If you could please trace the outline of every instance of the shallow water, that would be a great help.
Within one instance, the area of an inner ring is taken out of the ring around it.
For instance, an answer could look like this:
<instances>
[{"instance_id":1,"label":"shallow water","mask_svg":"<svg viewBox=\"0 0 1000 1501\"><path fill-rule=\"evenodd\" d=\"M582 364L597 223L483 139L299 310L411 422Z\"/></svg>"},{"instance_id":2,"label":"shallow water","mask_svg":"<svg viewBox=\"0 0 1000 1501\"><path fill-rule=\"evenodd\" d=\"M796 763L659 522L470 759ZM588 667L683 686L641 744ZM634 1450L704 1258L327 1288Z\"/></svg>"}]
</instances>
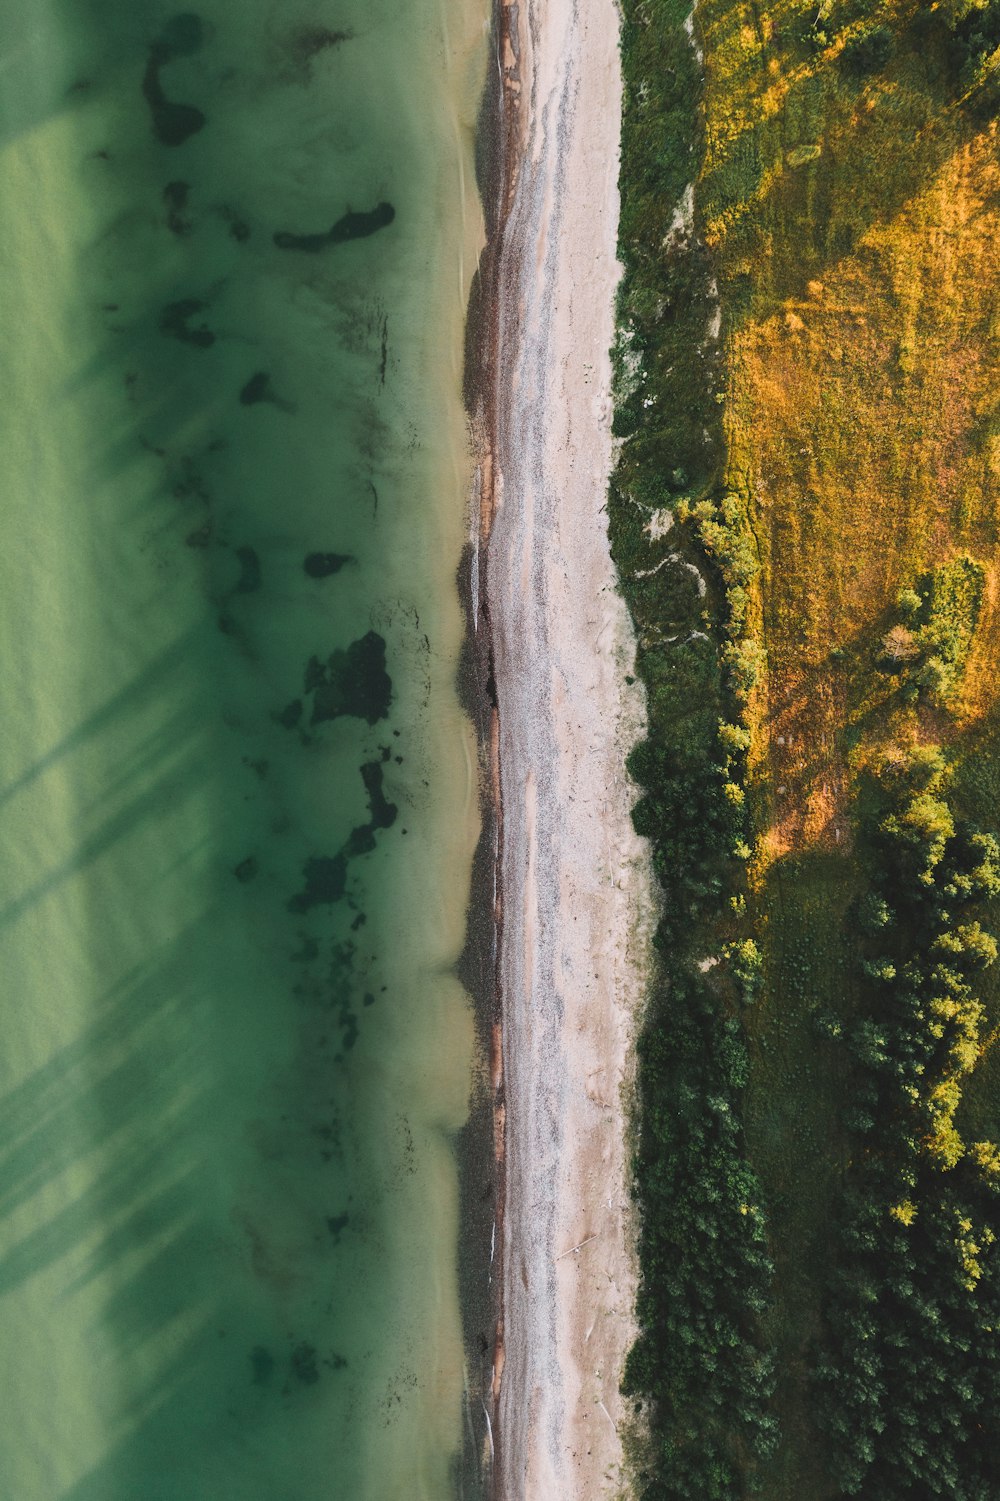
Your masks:
<instances>
[{"instance_id":1,"label":"shallow water","mask_svg":"<svg viewBox=\"0 0 1000 1501\"><path fill-rule=\"evenodd\" d=\"M302 11L264 0L216 0L194 20L150 4L0 0L0 454L6 520L0 592L5 707L0 722L2 1048L0 1057L0 1490L19 1501L434 1501L454 1494L465 1419L456 1272L458 1196L454 1141L468 1108L475 1036L469 1002L455 977L477 820L474 745L453 688L462 625L453 582L466 529L467 443L460 393L463 312L480 236L471 147L485 60L486 6L455 0L324 0Z\"/></svg>"}]
</instances>

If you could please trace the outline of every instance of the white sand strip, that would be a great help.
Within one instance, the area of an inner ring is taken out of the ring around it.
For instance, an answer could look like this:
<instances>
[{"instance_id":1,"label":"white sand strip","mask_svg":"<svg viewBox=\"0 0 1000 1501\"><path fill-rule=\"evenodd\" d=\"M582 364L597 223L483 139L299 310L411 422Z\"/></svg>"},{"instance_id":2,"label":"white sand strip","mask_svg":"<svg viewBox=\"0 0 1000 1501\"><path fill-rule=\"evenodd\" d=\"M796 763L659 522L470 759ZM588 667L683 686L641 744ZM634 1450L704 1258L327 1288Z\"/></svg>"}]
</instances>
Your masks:
<instances>
[{"instance_id":1,"label":"white sand strip","mask_svg":"<svg viewBox=\"0 0 1000 1501\"><path fill-rule=\"evenodd\" d=\"M618 143L621 97L617 12L612 0L528 0L519 17L523 148L501 254L502 301L497 359L497 507L487 567L499 709L503 827L501 972L506 1102L506 1208L503 1243L505 1362L499 1400L499 1491L505 1501L589 1501L620 1493L621 1364L633 1334L635 1268L629 1210L622 1086L629 1074L652 897L647 848L633 832L623 758L642 730L641 690L625 686L634 644L609 553L604 502L612 458L610 382L616 260Z\"/></svg>"}]
</instances>

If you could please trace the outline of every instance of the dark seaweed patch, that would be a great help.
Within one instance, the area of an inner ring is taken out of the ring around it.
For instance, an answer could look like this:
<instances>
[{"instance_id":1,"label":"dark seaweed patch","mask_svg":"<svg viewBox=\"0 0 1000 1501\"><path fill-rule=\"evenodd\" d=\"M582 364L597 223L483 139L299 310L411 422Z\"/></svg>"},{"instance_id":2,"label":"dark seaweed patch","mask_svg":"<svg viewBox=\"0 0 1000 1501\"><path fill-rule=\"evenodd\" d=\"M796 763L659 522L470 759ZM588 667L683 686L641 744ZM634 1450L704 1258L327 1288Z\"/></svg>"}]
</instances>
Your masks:
<instances>
[{"instance_id":1,"label":"dark seaweed patch","mask_svg":"<svg viewBox=\"0 0 1000 1501\"><path fill-rule=\"evenodd\" d=\"M205 304L196 299L183 299L166 306L160 316L159 327L161 333L198 348L209 348L214 344L216 335L203 324L195 328L189 328L189 320L204 309Z\"/></svg>"},{"instance_id":2,"label":"dark seaweed patch","mask_svg":"<svg viewBox=\"0 0 1000 1501\"><path fill-rule=\"evenodd\" d=\"M192 225L190 220L183 215L187 207L190 193L190 184L180 180L175 180L166 184L163 193L163 199L167 214L167 225L172 234L183 236L190 232Z\"/></svg>"},{"instance_id":3,"label":"dark seaweed patch","mask_svg":"<svg viewBox=\"0 0 1000 1501\"><path fill-rule=\"evenodd\" d=\"M172 211L181 212L187 207L190 194L190 184L185 181L177 179L166 184L163 190L163 200L168 209Z\"/></svg>"},{"instance_id":4,"label":"dark seaweed patch","mask_svg":"<svg viewBox=\"0 0 1000 1501\"><path fill-rule=\"evenodd\" d=\"M222 217L228 225L231 237L239 243L244 243L250 238L251 229L248 223L233 209L227 205L223 205L219 211Z\"/></svg>"},{"instance_id":5,"label":"dark seaweed patch","mask_svg":"<svg viewBox=\"0 0 1000 1501\"><path fill-rule=\"evenodd\" d=\"M370 824L354 827L344 846L344 852L348 858L352 858L369 853L375 848L376 843L374 826Z\"/></svg>"},{"instance_id":6,"label":"dark seaweed patch","mask_svg":"<svg viewBox=\"0 0 1000 1501\"><path fill-rule=\"evenodd\" d=\"M144 82L144 91L153 115L154 130L162 145L174 147L181 145L192 135L200 131L206 123L206 117L196 107L169 101L164 98L151 64Z\"/></svg>"},{"instance_id":7,"label":"dark seaweed patch","mask_svg":"<svg viewBox=\"0 0 1000 1501\"><path fill-rule=\"evenodd\" d=\"M319 956L319 943L313 936L304 933L300 935L301 947L290 955L292 962L303 963L311 963Z\"/></svg>"},{"instance_id":8,"label":"dark seaweed patch","mask_svg":"<svg viewBox=\"0 0 1000 1501\"><path fill-rule=\"evenodd\" d=\"M304 889L289 900L288 909L303 914L316 905L332 905L344 896L349 860L375 849L377 831L391 827L399 814L397 806L387 801L382 791L383 771L381 763L374 761L363 764L360 769L369 802L369 822L354 828L336 856L314 856L306 860L303 867ZM347 970L354 951L353 944L335 949L331 979L336 985L339 968Z\"/></svg>"},{"instance_id":9,"label":"dark seaweed patch","mask_svg":"<svg viewBox=\"0 0 1000 1501\"><path fill-rule=\"evenodd\" d=\"M262 581L261 566L258 554L255 549L249 546L242 546L236 549L236 554L241 570L240 577L236 585L236 593L248 594L256 592L260 589Z\"/></svg>"},{"instance_id":10,"label":"dark seaweed patch","mask_svg":"<svg viewBox=\"0 0 1000 1501\"><path fill-rule=\"evenodd\" d=\"M267 1348L257 1345L250 1353L250 1360L252 1372L252 1381L254 1385L262 1386L266 1384L272 1373L276 1362Z\"/></svg>"},{"instance_id":11,"label":"dark seaweed patch","mask_svg":"<svg viewBox=\"0 0 1000 1501\"><path fill-rule=\"evenodd\" d=\"M381 763L373 761L364 764L361 768L361 774L368 794L372 827L378 829L390 828L398 815L398 806L387 801L383 794L382 787L384 774Z\"/></svg>"},{"instance_id":12,"label":"dark seaweed patch","mask_svg":"<svg viewBox=\"0 0 1000 1501\"><path fill-rule=\"evenodd\" d=\"M283 231L274 233L274 243L279 249L312 253L319 252L328 246L370 236L392 223L395 217L395 208L387 202L380 202L373 210L365 212L348 211L326 232L307 234L299 234Z\"/></svg>"},{"instance_id":13,"label":"dark seaweed patch","mask_svg":"<svg viewBox=\"0 0 1000 1501\"><path fill-rule=\"evenodd\" d=\"M234 874L239 883L245 884L251 881L257 876L259 868L257 859L251 855L246 858L235 867Z\"/></svg>"},{"instance_id":14,"label":"dark seaweed patch","mask_svg":"<svg viewBox=\"0 0 1000 1501\"><path fill-rule=\"evenodd\" d=\"M354 828L344 848L349 857L370 852L375 846L375 834L377 830L392 827L398 815L398 806L387 801L382 791L383 775L382 764L374 761L363 764L360 769L368 797L370 812L369 824Z\"/></svg>"},{"instance_id":15,"label":"dark seaweed patch","mask_svg":"<svg viewBox=\"0 0 1000 1501\"><path fill-rule=\"evenodd\" d=\"M262 402L275 402L275 396L272 388L269 372L260 371L254 373L240 391L239 400L242 405L249 406Z\"/></svg>"},{"instance_id":16,"label":"dark seaweed patch","mask_svg":"<svg viewBox=\"0 0 1000 1501\"><path fill-rule=\"evenodd\" d=\"M161 69L175 58L193 55L202 47L204 36L201 19L195 13L181 13L169 19L157 39L151 46L141 89L150 109L154 132L161 144L177 148L206 125L206 116L196 107L169 100L165 95L160 78Z\"/></svg>"},{"instance_id":17,"label":"dark seaweed patch","mask_svg":"<svg viewBox=\"0 0 1000 1501\"><path fill-rule=\"evenodd\" d=\"M190 533L185 539L186 545L192 548L205 548L210 545L212 537L212 525L211 521L206 521L203 525Z\"/></svg>"},{"instance_id":18,"label":"dark seaweed patch","mask_svg":"<svg viewBox=\"0 0 1000 1501\"><path fill-rule=\"evenodd\" d=\"M162 65L155 48L151 53L143 80L143 93L151 112L154 132L161 144L170 147L180 146L191 136L199 132L206 123L206 117L196 107L167 100L158 77Z\"/></svg>"},{"instance_id":19,"label":"dark seaweed patch","mask_svg":"<svg viewBox=\"0 0 1000 1501\"><path fill-rule=\"evenodd\" d=\"M351 556L330 552L314 552L307 555L303 563L304 572L310 577L316 579L324 579L338 573L344 565L352 561Z\"/></svg>"},{"instance_id":20,"label":"dark seaweed patch","mask_svg":"<svg viewBox=\"0 0 1000 1501\"><path fill-rule=\"evenodd\" d=\"M302 699L296 699L287 705L284 710L274 716L279 724L288 729L293 729L297 727L301 719L304 707Z\"/></svg>"},{"instance_id":21,"label":"dark seaweed patch","mask_svg":"<svg viewBox=\"0 0 1000 1501\"><path fill-rule=\"evenodd\" d=\"M291 1356L291 1366L294 1376L302 1383L306 1385L312 1385L319 1381L319 1374L316 1348L304 1341L298 1344L294 1349Z\"/></svg>"},{"instance_id":22,"label":"dark seaweed patch","mask_svg":"<svg viewBox=\"0 0 1000 1501\"><path fill-rule=\"evenodd\" d=\"M376 632L370 630L365 636L351 643L345 651L338 650L331 654L325 667L315 658L311 658L306 670L306 693L313 692L312 725L346 716L360 718L373 725L388 714L392 689L391 680L385 669L385 639Z\"/></svg>"},{"instance_id":23,"label":"dark seaweed patch","mask_svg":"<svg viewBox=\"0 0 1000 1501\"><path fill-rule=\"evenodd\" d=\"M288 904L289 911L303 914L318 905L332 905L342 898L346 886L347 868L347 856L343 851L334 856L319 856L307 858L303 866L304 890L291 898Z\"/></svg>"},{"instance_id":24,"label":"dark seaweed patch","mask_svg":"<svg viewBox=\"0 0 1000 1501\"><path fill-rule=\"evenodd\" d=\"M302 25L292 33L291 46L297 61L305 64L324 51L338 46L352 37L352 33L347 31L334 31L322 26L312 25Z\"/></svg>"},{"instance_id":25,"label":"dark seaweed patch","mask_svg":"<svg viewBox=\"0 0 1000 1501\"><path fill-rule=\"evenodd\" d=\"M332 30L322 25L305 23L291 28L282 41L285 63L281 75L284 82L307 86L312 82L314 61L323 54L337 49L345 42L353 38L353 32L341 30Z\"/></svg>"},{"instance_id":26,"label":"dark seaweed patch","mask_svg":"<svg viewBox=\"0 0 1000 1501\"><path fill-rule=\"evenodd\" d=\"M204 28L200 16L193 12L184 12L174 15L165 22L156 46L162 49L165 60L194 55L201 49L204 41Z\"/></svg>"}]
</instances>

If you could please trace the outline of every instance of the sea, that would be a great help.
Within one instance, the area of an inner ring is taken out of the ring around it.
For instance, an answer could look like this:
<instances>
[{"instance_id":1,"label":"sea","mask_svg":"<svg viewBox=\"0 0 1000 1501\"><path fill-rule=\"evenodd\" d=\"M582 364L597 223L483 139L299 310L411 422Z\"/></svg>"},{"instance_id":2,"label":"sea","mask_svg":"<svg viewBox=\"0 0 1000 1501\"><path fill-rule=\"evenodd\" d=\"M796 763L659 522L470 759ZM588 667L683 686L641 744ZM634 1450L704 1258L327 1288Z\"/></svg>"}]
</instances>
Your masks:
<instances>
[{"instance_id":1,"label":"sea","mask_svg":"<svg viewBox=\"0 0 1000 1501\"><path fill-rule=\"evenodd\" d=\"M464 318L484 231L475 173L476 123L488 67L489 5L478 0L210 0L193 12L140 0L0 0L0 1196L0 1495L14 1501L427 1501L475 1494L479 1460L459 1293L461 1136L482 1064L473 1004L459 977L479 810L476 739L456 687L464 627L456 578L469 531L470 441L462 393Z\"/></svg>"}]
</instances>

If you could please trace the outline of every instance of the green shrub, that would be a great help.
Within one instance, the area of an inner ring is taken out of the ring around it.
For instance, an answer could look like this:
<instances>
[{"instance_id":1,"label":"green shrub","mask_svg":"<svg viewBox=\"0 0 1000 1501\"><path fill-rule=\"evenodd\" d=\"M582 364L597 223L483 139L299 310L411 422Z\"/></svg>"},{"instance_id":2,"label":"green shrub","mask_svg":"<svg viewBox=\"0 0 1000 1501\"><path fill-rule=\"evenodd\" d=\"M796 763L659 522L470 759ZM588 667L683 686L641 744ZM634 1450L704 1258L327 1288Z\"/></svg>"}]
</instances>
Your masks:
<instances>
[{"instance_id":1,"label":"green shrub","mask_svg":"<svg viewBox=\"0 0 1000 1501\"><path fill-rule=\"evenodd\" d=\"M826 1306L826 1336L814 1370L818 1419L829 1434L841 1496L860 1494L886 1501L990 1497L995 1494L995 1446L1000 1434L1000 1350L993 1335L1000 1310L1000 1154L989 1142L966 1148L954 1123L963 1081L980 1056L984 1010L969 981L997 958L997 942L976 920L955 920L973 902L995 892L1000 878L1000 850L993 838L957 821L945 798L947 765L937 748L927 746L885 775L865 832L878 861L873 890L859 906L882 951L861 961L868 984L866 1010L845 1030L832 1018L816 1019L824 1035L850 1045L853 1097L842 1118L856 1140L842 1202L836 1209L838 1235Z\"/></svg>"},{"instance_id":2,"label":"green shrub","mask_svg":"<svg viewBox=\"0 0 1000 1501\"><path fill-rule=\"evenodd\" d=\"M743 1002L748 1005L757 997L762 983L763 975L763 959L756 942L751 937L726 945L725 955L729 961L731 971L739 986Z\"/></svg>"},{"instance_id":3,"label":"green shrub","mask_svg":"<svg viewBox=\"0 0 1000 1501\"><path fill-rule=\"evenodd\" d=\"M640 1211L638 1337L627 1359L622 1390L649 1403L652 1440L648 1468L636 1477L640 1501L738 1501L749 1469L774 1446L772 1361L760 1318L770 1302L772 1277L760 1192L748 1162L741 1114L749 1064L738 1010L726 986L697 972L697 955L718 951L745 915L743 860L752 854L744 784L749 738L736 701L750 693L763 667L763 654L747 632L751 590L759 564L745 505L738 496L719 495L723 458L718 347L704 345L704 330L713 310L712 265L699 237L670 227L699 147L699 67L685 28L688 0L625 0L621 43L626 100L622 134L619 251L623 266L614 357L615 433L622 440L609 494L609 538L640 645L635 672L647 691L648 735L628 756L627 769L642 791L633 813L635 828L651 841L662 906L654 941L659 960L638 1045L638 1135L632 1172ZM717 189L739 197L757 190L761 167L751 140L741 144ZM755 995L761 979L760 957L750 939L735 939L727 958L744 999ZM651 543L643 518L674 495L670 549L678 561L664 563L664 545ZM709 584L704 597L685 564L693 564Z\"/></svg>"},{"instance_id":4,"label":"green shrub","mask_svg":"<svg viewBox=\"0 0 1000 1501\"><path fill-rule=\"evenodd\" d=\"M959 686L981 613L984 573L982 566L966 554L938 567L918 581L918 588L905 588L897 595L897 607L904 624L895 624L882 638L883 657L893 670L903 674L906 687L931 702L946 703Z\"/></svg>"},{"instance_id":5,"label":"green shrub","mask_svg":"<svg viewBox=\"0 0 1000 1501\"><path fill-rule=\"evenodd\" d=\"M845 44L840 55L840 64L846 74L855 78L866 77L884 68L893 52L893 35L885 26L872 26L855 33Z\"/></svg>"}]
</instances>

